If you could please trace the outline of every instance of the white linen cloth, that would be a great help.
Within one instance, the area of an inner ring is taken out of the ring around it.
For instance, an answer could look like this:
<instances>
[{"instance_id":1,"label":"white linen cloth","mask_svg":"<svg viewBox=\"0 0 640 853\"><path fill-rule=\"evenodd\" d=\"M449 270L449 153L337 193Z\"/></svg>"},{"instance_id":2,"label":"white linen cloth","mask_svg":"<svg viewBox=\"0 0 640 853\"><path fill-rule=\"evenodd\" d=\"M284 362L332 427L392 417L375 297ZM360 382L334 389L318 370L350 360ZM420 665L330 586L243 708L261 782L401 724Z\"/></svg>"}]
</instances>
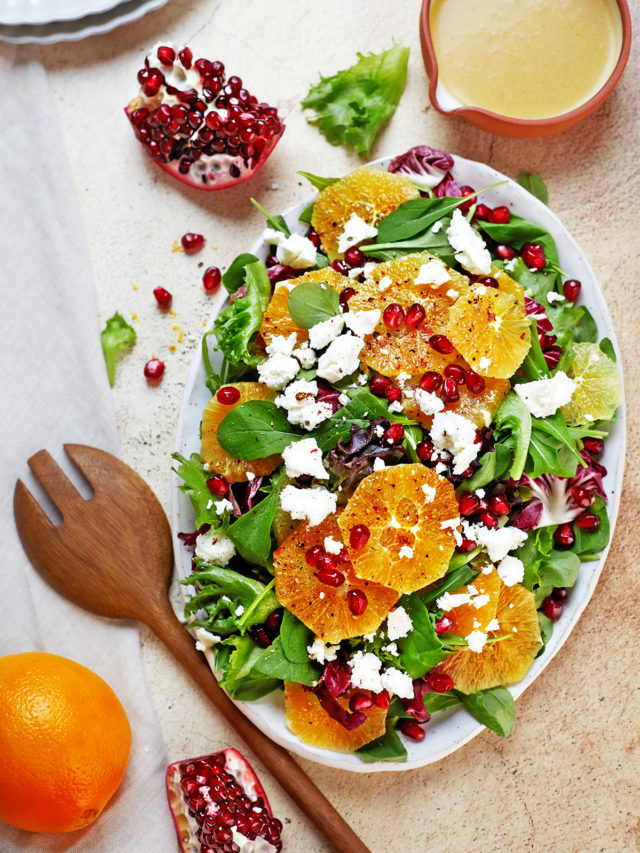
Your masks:
<instances>
[{"instance_id":1,"label":"white linen cloth","mask_svg":"<svg viewBox=\"0 0 640 853\"><path fill-rule=\"evenodd\" d=\"M5 853L21 851L92 853L176 853L177 842L164 791L165 752L146 685L140 656L137 627L90 615L61 598L43 582L27 560L17 535L12 512L13 489L18 476L33 487L25 460L44 447L59 461L65 459L62 443L83 443L118 453L118 437L99 339L99 327L92 274L54 105L45 72L30 49L1 46L0 51L0 112L4 118L0 152L0 312L3 318L0 345L0 655L36 650L67 656L97 672L112 686L126 710L133 731L132 751L122 785L99 819L87 829L64 835L41 835L20 831L0 822L0 849ZM37 809L37 791L25 791Z\"/></svg>"}]
</instances>

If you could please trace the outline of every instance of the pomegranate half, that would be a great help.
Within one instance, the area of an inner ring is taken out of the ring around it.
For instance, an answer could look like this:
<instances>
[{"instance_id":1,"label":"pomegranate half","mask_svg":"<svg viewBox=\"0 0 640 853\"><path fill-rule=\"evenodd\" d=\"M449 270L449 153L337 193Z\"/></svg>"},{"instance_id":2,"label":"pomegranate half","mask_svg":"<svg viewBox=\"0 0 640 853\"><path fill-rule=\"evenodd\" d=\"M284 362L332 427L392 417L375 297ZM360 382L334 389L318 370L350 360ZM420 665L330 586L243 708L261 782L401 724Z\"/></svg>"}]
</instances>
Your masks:
<instances>
[{"instance_id":1,"label":"pomegranate half","mask_svg":"<svg viewBox=\"0 0 640 853\"><path fill-rule=\"evenodd\" d=\"M282 848L281 836L282 822L274 818L264 790L251 766L239 752L232 747L216 753L173 763L167 768L166 785L168 798L180 844L183 853L278 853Z\"/></svg>"},{"instance_id":2,"label":"pomegranate half","mask_svg":"<svg viewBox=\"0 0 640 853\"><path fill-rule=\"evenodd\" d=\"M137 75L141 90L125 109L137 137L151 158L163 169L181 181L195 188L206 190L221 190L246 181L263 165L284 131L284 125L276 107L260 101L244 87L240 78L234 75L226 78L224 63L201 58L194 60L190 48L164 44L155 46L147 55L144 66Z\"/></svg>"}]
</instances>

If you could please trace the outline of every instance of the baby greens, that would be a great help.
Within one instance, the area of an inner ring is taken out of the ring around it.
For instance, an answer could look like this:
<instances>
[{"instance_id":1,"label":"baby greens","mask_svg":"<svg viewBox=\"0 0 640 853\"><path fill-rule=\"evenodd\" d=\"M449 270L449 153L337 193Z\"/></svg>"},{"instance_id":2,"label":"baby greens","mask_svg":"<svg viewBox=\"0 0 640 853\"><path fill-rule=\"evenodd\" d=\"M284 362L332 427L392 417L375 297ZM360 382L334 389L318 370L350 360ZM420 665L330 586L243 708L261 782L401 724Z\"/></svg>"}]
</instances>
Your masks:
<instances>
[{"instance_id":1,"label":"baby greens","mask_svg":"<svg viewBox=\"0 0 640 853\"><path fill-rule=\"evenodd\" d=\"M340 313L339 294L326 283L318 282L302 282L289 292L287 305L289 313L294 323L302 329L307 329Z\"/></svg>"},{"instance_id":2,"label":"baby greens","mask_svg":"<svg viewBox=\"0 0 640 853\"><path fill-rule=\"evenodd\" d=\"M115 374L116 360L121 350L136 343L137 335L133 327L126 322L120 313L115 312L113 316L107 320L104 328L101 333L101 343L106 365L109 384L113 387L115 380Z\"/></svg>"},{"instance_id":3,"label":"baby greens","mask_svg":"<svg viewBox=\"0 0 640 853\"><path fill-rule=\"evenodd\" d=\"M228 362L233 366L242 362L246 365L256 365L261 359L252 345L271 295L271 288L265 265L260 261L253 261L244 265L243 284L246 288L246 294L237 299L219 314L214 324L214 330L219 348ZM238 267L233 276L238 276L239 272Z\"/></svg>"}]
</instances>

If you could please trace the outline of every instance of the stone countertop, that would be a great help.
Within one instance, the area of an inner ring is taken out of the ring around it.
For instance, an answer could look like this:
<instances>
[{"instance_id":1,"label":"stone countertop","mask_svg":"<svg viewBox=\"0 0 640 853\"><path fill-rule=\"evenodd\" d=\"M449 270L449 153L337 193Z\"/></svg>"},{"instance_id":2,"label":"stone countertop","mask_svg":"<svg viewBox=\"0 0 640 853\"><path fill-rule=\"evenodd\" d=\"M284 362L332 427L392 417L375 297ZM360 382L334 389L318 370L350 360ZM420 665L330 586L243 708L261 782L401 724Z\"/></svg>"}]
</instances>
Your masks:
<instances>
[{"instance_id":1,"label":"stone countertop","mask_svg":"<svg viewBox=\"0 0 640 853\"><path fill-rule=\"evenodd\" d=\"M566 133L530 141L495 137L438 114L429 104L419 44L417 0L399 0L390 19L385 0L361 3L327 0L319 6L287 0L230 2L173 0L167 6L111 34L44 48L39 52L49 72L63 127L94 269L102 322L117 309L134 322L139 336L134 351L119 363L114 399L125 460L144 476L169 510L169 462L182 390L210 304L200 282L204 265L225 266L260 233L264 221L248 202L251 195L275 213L308 195L308 185L295 174L298 169L337 176L361 164L357 155L331 145L306 121L298 104L312 82L355 61L354 51L381 51L395 39L411 47L408 82L398 110L377 139L369 158L397 153L421 142L484 162L515 178L524 169L541 173L549 185L550 205L587 252L609 303L623 356L629 419L628 459L623 499L614 542L594 597L560 654L517 702L517 726L508 741L486 731L461 750L438 763L408 773L350 774L302 761L307 771L374 851L557 851L640 851L638 693L640 634L633 583L638 558L636 500L640 500L640 477L634 463L639 447L638 292L639 244L636 209L640 190L638 165L640 68L636 51L616 91L600 110ZM120 111L137 89L135 75L149 46L164 41L189 42L196 54L220 59L261 97L290 106L286 133L268 163L252 181L228 192L196 193L166 176L145 157ZM170 761L238 742L157 641L143 629L141 635L146 669ZM285 820L286 850L315 853L329 849L264 770L260 769L276 813ZM182 232L198 231L208 238L203 252L190 258L173 249ZM154 354L166 361L166 375L160 387L148 388L141 367ZM160 284L174 293L173 315L158 311L151 290ZM640 21L640 0L631 0L636 26Z\"/></svg>"}]
</instances>

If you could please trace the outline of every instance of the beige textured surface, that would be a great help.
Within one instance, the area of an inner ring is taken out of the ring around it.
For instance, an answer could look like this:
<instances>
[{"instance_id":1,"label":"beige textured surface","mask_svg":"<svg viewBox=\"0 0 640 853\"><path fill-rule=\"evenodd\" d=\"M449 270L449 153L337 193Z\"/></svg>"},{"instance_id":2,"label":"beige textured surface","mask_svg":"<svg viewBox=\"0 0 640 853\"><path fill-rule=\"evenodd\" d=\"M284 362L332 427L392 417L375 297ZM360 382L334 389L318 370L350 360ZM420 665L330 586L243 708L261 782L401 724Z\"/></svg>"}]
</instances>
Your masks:
<instances>
[{"instance_id":1,"label":"beige textured surface","mask_svg":"<svg viewBox=\"0 0 640 853\"><path fill-rule=\"evenodd\" d=\"M52 78L88 236L103 318L116 310L138 316L138 345L120 366L114 394L125 459L146 477L168 508L168 467L182 387L208 306L200 281L201 263L224 266L258 234L263 224L248 202L250 194L276 212L308 193L296 169L333 176L356 166L359 158L327 144L295 105L321 69L326 74L351 63L355 51L387 48L392 36L411 47L409 78L400 107L371 152L372 157L396 153L421 142L487 162L515 178L522 168L541 172L549 185L551 206L583 247L602 282L623 351L630 424L625 492L614 543L595 596L565 647L541 677L518 702L516 730L507 742L487 732L445 761L407 774L350 775L307 763L307 770L375 851L573 851L640 851L640 744L638 698L640 643L637 596L639 474L636 462L639 449L638 293L639 249L637 206L640 190L638 166L640 69L636 50L619 88L600 111L573 129L552 138L526 141L497 138L443 117L428 107L417 29L418 0L398 0L390 19L386 0L309 2L242 0L176 0L131 27L81 43L48 47L41 54ZM197 54L221 59L265 99L291 101L287 130L274 155L255 180L230 192L208 194L189 191L165 176L144 157L120 111L135 89L135 73L147 48L158 40L189 41ZM235 741L155 639L142 633L145 661L170 760L203 752ZM286 820L286 849L306 853L329 850L262 770L276 812ZM204 252L191 258L170 249L186 230L201 231L209 240ZM142 365L153 353L166 360L164 384L150 390L142 377ZM175 317L158 312L151 291L159 283L173 292ZM636 27L640 22L640 0L632 0ZM177 325L186 333L179 344Z\"/></svg>"}]
</instances>

